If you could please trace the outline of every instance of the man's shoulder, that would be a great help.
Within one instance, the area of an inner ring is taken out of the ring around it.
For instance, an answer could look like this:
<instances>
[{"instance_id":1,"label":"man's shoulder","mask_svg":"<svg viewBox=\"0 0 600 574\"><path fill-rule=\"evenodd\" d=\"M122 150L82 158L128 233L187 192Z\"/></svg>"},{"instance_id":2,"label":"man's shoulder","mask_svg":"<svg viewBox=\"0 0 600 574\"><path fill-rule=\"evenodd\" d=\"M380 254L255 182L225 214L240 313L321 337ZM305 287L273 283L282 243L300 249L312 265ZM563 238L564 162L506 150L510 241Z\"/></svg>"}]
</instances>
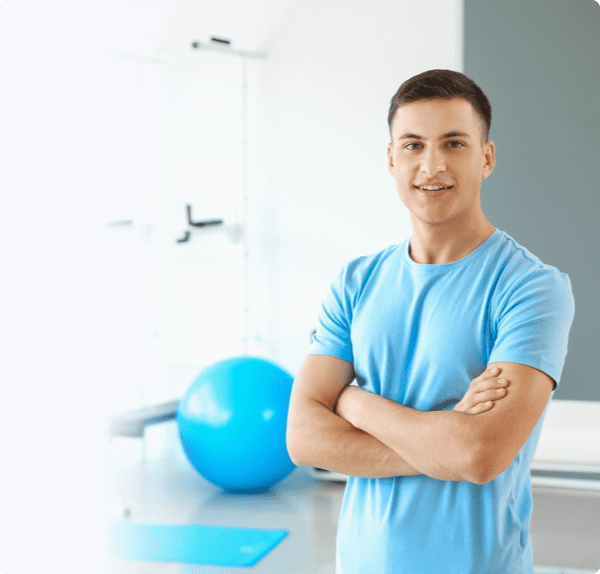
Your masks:
<instances>
[{"instance_id":1,"label":"man's shoulder","mask_svg":"<svg viewBox=\"0 0 600 574\"><path fill-rule=\"evenodd\" d=\"M496 251L506 262L525 270L534 269L561 273L557 268L544 262L537 256L528 249L519 243L504 231L500 231Z\"/></svg>"},{"instance_id":2,"label":"man's shoulder","mask_svg":"<svg viewBox=\"0 0 600 574\"><path fill-rule=\"evenodd\" d=\"M391 245L377 252L357 257L345 263L342 268L342 273L347 280L352 280L360 283L375 275L379 275L388 265L398 266L401 262L403 258L403 251L406 247L408 239L404 242L399 244Z\"/></svg>"},{"instance_id":3,"label":"man's shoulder","mask_svg":"<svg viewBox=\"0 0 600 574\"><path fill-rule=\"evenodd\" d=\"M538 266L545 266L545 264L535 255L525 247L519 243L512 237L503 231L499 231L499 234L496 251L502 255L506 259L514 263L518 263L521 267L527 267L532 268Z\"/></svg>"},{"instance_id":4,"label":"man's shoulder","mask_svg":"<svg viewBox=\"0 0 600 574\"><path fill-rule=\"evenodd\" d=\"M520 287L538 285L545 285L549 287L570 291L571 287L570 280L567 274L562 272L554 266L546 263L503 231L500 235L496 248L491 256L491 260L498 271L498 282L503 291L516 289Z\"/></svg>"}]
</instances>

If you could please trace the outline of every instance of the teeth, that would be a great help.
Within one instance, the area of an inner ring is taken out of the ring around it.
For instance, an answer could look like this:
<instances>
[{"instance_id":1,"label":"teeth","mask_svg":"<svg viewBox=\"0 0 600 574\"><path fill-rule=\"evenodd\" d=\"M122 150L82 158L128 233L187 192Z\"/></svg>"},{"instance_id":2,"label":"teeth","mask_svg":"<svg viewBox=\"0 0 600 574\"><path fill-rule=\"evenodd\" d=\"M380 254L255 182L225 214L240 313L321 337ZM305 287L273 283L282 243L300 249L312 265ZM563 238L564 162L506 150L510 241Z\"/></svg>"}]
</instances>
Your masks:
<instances>
[{"instance_id":1,"label":"teeth","mask_svg":"<svg viewBox=\"0 0 600 574\"><path fill-rule=\"evenodd\" d=\"M446 189L451 186L446 187L434 186L421 186L418 188L425 190L437 190Z\"/></svg>"}]
</instances>

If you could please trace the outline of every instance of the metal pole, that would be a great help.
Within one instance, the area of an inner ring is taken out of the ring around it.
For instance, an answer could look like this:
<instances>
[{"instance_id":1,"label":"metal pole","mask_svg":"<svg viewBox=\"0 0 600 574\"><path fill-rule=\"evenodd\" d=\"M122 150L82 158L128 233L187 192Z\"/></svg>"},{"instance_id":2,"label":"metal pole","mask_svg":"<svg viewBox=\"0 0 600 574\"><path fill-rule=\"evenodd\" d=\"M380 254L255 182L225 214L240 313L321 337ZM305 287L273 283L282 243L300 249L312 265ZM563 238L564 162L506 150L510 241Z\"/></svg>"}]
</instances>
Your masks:
<instances>
[{"instance_id":1,"label":"metal pole","mask_svg":"<svg viewBox=\"0 0 600 574\"><path fill-rule=\"evenodd\" d=\"M249 212L248 181L248 93L247 70L247 58L242 59L242 183L243 201L242 210L243 232L243 263L244 319L243 337L244 345L244 354L249 354L249 338L250 334L249 319L249 243L248 234Z\"/></svg>"}]
</instances>

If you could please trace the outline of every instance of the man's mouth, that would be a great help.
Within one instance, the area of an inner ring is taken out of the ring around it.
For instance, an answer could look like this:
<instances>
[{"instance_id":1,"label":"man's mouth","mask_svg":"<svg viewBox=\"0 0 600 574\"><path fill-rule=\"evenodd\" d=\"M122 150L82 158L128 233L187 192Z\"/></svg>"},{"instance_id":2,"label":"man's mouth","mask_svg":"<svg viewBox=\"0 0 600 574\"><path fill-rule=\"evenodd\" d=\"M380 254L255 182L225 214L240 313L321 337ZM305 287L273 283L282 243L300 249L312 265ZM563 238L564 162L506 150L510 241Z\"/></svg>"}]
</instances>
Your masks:
<instances>
[{"instance_id":1,"label":"man's mouth","mask_svg":"<svg viewBox=\"0 0 600 574\"><path fill-rule=\"evenodd\" d=\"M447 187L439 186L415 186L419 189L429 191L437 191L445 189L449 189L453 187L454 186L445 186Z\"/></svg>"}]
</instances>

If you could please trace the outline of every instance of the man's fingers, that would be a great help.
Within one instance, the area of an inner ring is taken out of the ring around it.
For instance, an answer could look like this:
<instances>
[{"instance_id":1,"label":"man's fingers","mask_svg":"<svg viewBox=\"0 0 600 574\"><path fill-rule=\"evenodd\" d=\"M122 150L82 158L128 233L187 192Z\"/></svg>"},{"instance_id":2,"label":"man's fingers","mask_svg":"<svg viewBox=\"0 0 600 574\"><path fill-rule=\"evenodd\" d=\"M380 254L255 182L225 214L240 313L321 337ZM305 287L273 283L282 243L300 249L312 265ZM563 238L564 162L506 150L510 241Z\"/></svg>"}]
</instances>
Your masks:
<instances>
[{"instance_id":1,"label":"man's fingers","mask_svg":"<svg viewBox=\"0 0 600 574\"><path fill-rule=\"evenodd\" d=\"M467 411L468 414L479 414L487 411L494 407L494 401L485 401L487 402L480 403L476 405L472 408Z\"/></svg>"},{"instance_id":2,"label":"man's fingers","mask_svg":"<svg viewBox=\"0 0 600 574\"><path fill-rule=\"evenodd\" d=\"M454 408L454 410L471 414L476 414L486 411L493 407L493 402L504 397L506 393L505 389L508 385L508 380L499 377L500 373L500 368L492 368L485 371L478 377L472 381L470 387L465 395ZM488 401L492 401L492 403L485 405Z\"/></svg>"},{"instance_id":3,"label":"man's fingers","mask_svg":"<svg viewBox=\"0 0 600 574\"><path fill-rule=\"evenodd\" d=\"M488 401L494 401L499 399L505 396L506 392L506 388L491 388L493 389L488 389L473 396L470 402L472 405L484 403Z\"/></svg>"},{"instance_id":4,"label":"man's fingers","mask_svg":"<svg viewBox=\"0 0 600 574\"><path fill-rule=\"evenodd\" d=\"M490 369L487 369L478 377L474 380L486 380L488 379L497 377L500 373L500 369L496 367L494 367Z\"/></svg>"},{"instance_id":5,"label":"man's fingers","mask_svg":"<svg viewBox=\"0 0 600 574\"><path fill-rule=\"evenodd\" d=\"M501 397L505 396L506 389L502 388L493 388L495 389L490 389L482 393L479 393L478 402L485 402L489 400L496 400Z\"/></svg>"},{"instance_id":6,"label":"man's fingers","mask_svg":"<svg viewBox=\"0 0 600 574\"><path fill-rule=\"evenodd\" d=\"M506 388L489 388L484 391L476 393L464 398L457 406L457 407L465 412L472 414L476 414L474 410L491 401L492 402L503 398L506 394ZM490 409L493 405L489 404L481 411L476 412L483 412Z\"/></svg>"},{"instance_id":7,"label":"man's fingers","mask_svg":"<svg viewBox=\"0 0 600 574\"><path fill-rule=\"evenodd\" d=\"M477 382L473 387L473 391L476 393L480 393L486 391L490 389L502 388L506 388L508 385L508 380L506 379L494 377Z\"/></svg>"}]
</instances>

